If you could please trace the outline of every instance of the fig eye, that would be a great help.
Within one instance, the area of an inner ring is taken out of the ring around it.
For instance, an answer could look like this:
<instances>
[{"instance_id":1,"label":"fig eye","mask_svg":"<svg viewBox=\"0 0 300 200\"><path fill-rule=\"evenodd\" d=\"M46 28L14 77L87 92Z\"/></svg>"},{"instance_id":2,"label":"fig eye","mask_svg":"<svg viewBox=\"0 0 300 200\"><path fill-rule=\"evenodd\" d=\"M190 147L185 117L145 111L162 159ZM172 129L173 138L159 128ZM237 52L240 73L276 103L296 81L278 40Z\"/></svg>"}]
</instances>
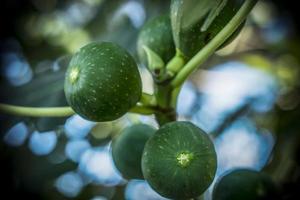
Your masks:
<instances>
[{"instance_id":1,"label":"fig eye","mask_svg":"<svg viewBox=\"0 0 300 200\"><path fill-rule=\"evenodd\" d=\"M70 82L71 84L75 84L77 81L79 77L79 69L77 67L73 67L70 72L69 77Z\"/></svg>"}]
</instances>

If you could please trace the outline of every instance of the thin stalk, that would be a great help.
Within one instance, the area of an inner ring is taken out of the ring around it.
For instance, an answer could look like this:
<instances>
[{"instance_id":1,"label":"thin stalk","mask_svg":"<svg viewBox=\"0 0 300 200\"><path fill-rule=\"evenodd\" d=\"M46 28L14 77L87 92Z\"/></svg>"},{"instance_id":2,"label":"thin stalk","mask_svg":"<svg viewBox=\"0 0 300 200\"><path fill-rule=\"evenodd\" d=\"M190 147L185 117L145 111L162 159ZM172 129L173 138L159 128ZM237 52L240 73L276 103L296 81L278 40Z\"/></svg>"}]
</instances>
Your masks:
<instances>
[{"instance_id":1,"label":"thin stalk","mask_svg":"<svg viewBox=\"0 0 300 200\"><path fill-rule=\"evenodd\" d=\"M153 95L146 93L143 92L140 100L140 103L146 106L155 106L156 102L156 100L154 96L155 95Z\"/></svg>"},{"instance_id":2,"label":"thin stalk","mask_svg":"<svg viewBox=\"0 0 300 200\"><path fill-rule=\"evenodd\" d=\"M0 103L0 113L3 114L18 116L29 117L66 117L75 114L74 110L70 107L33 107L19 106L7 104ZM134 113L145 115L149 115L154 114L155 110L154 109L139 105L134 106L129 112Z\"/></svg>"},{"instance_id":3,"label":"thin stalk","mask_svg":"<svg viewBox=\"0 0 300 200\"><path fill-rule=\"evenodd\" d=\"M236 14L222 30L200 51L180 70L176 77L172 80L171 85L175 88L181 86L183 83L194 70L200 65L205 62L208 58L210 56L216 51L218 47L222 45L226 40L226 39L230 37L239 26L246 18L258 0L245 0L245 2L244 3Z\"/></svg>"},{"instance_id":4,"label":"thin stalk","mask_svg":"<svg viewBox=\"0 0 300 200\"><path fill-rule=\"evenodd\" d=\"M2 104L1 102L0 107L0 113L18 116L35 117L63 117L72 115L75 113L72 109L71 107L29 107L12 105L6 104Z\"/></svg>"}]
</instances>

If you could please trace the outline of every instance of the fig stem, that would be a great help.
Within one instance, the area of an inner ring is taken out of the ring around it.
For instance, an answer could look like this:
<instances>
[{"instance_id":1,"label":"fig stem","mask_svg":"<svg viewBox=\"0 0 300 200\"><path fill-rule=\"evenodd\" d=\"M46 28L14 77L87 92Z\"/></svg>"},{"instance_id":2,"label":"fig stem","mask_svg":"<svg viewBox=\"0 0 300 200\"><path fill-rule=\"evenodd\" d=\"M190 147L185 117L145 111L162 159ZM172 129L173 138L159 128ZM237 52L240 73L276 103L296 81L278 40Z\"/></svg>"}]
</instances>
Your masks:
<instances>
[{"instance_id":1,"label":"fig stem","mask_svg":"<svg viewBox=\"0 0 300 200\"><path fill-rule=\"evenodd\" d=\"M0 103L0 112L1 114L5 114L17 116L30 117L66 117L75 114L71 107L35 107L19 106L7 104ZM141 105L136 105L136 106L132 108L129 112L134 113L145 115L149 115L154 114L155 110L151 108Z\"/></svg>"},{"instance_id":2,"label":"fig stem","mask_svg":"<svg viewBox=\"0 0 300 200\"><path fill-rule=\"evenodd\" d=\"M130 109L129 111L130 113L134 113L144 115L150 115L155 113L157 111L153 108L141 105L136 105L136 106Z\"/></svg>"},{"instance_id":3,"label":"fig stem","mask_svg":"<svg viewBox=\"0 0 300 200\"><path fill-rule=\"evenodd\" d=\"M175 76L185 64L186 63L185 60L184 56L180 51L179 49L176 49L176 53L174 57L167 63L166 67L167 73L169 73L171 77Z\"/></svg>"},{"instance_id":4,"label":"fig stem","mask_svg":"<svg viewBox=\"0 0 300 200\"><path fill-rule=\"evenodd\" d=\"M146 93L143 92L141 96L140 103L146 106L155 106L156 104L156 100L154 96L150 94Z\"/></svg>"},{"instance_id":5,"label":"fig stem","mask_svg":"<svg viewBox=\"0 0 300 200\"><path fill-rule=\"evenodd\" d=\"M218 48L220 46L226 41L226 39L230 37L239 26L246 18L258 0L245 0L245 1L241 7L235 15L223 29L204 47L182 68L171 82L171 86L175 88L180 87L193 71L198 68L198 66L204 63Z\"/></svg>"},{"instance_id":6,"label":"fig stem","mask_svg":"<svg viewBox=\"0 0 300 200\"><path fill-rule=\"evenodd\" d=\"M157 101L157 105L158 109L160 112L155 113L155 116L157 121L160 126L172 121L175 121L177 116L176 115L175 105L174 107L172 103L173 101L173 88L168 85L156 85L155 88L155 96Z\"/></svg>"}]
</instances>

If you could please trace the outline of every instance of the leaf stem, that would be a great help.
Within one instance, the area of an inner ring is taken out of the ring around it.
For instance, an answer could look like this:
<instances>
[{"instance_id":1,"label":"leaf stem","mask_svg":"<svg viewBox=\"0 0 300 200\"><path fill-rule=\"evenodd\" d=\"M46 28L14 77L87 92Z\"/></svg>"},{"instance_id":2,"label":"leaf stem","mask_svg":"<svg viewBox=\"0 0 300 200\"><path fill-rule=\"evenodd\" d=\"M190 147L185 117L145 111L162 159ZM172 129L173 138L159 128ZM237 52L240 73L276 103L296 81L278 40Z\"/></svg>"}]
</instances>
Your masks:
<instances>
[{"instance_id":1,"label":"leaf stem","mask_svg":"<svg viewBox=\"0 0 300 200\"><path fill-rule=\"evenodd\" d=\"M70 107L33 107L19 106L7 104L0 103L0 112L1 114L5 114L17 116L30 117L66 117L75 114L74 110ZM139 105L134 106L129 112L134 113L136 113L144 115L149 115L154 114L155 110L151 108L149 108L145 106Z\"/></svg>"},{"instance_id":2,"label":"leaf stem","mask_svg":"<svg viewBox=\"0 0 300 200\"><path fill-rule=\"evenodd\" d=\"M0 113L18 116L37 117L63 117L72 115L75 113L72 109L71 107L30 107L20 106L5 104L0 103Z\"/></svg>"},{"instance_id":3,"label":"leaf stem","mask_svg":"<svg viewBox=\"0 0 300 200\"><path fill-rule=\"evenodd\" d=\"M227 38L229 38L239 26L246 18L258 0L245 0L245 1L241 7L235 15L223 29L200 51L182 68L174 79L173 79L171 83L172 87L177 88L175 87L180 87L183 83L188 77L196 68L207 60L207 58L213 54L217 48L225 42Z\"/></svg>"}]
</instances>

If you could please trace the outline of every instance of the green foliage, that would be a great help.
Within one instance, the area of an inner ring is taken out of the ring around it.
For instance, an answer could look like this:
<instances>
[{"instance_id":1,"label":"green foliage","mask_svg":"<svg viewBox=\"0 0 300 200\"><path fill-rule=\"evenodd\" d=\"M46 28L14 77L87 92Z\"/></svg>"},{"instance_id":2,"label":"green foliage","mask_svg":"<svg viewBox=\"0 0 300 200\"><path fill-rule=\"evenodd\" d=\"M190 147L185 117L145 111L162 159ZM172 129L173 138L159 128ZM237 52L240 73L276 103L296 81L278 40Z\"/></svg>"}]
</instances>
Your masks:
<instances>
[{"instance_id":1,"label":"green foliage","mask_svg":"<svg viewBox=\"0 0 300 200\"><path fill-rule=\"evenodd\" d=\"M142 159L142 169L145 178L153 189L165 197L177 199L186 199L198 196L204 192L212 182L215 175L217 164L216 154L213 143L205 132L190 122L170 122L161 127L152 138L149 139L145 147Z\"/></svg>"},{"instance_id":2,"label":"green foliage","mask_svg":"<svg viewBox=\"0 0 300 200\"><path fill-rule=\"evenodd\" d=\"M141 161L142 155L146 141L154 134L156 130L152 127L148 125L144 124L137 124L126 128L118 135L113 139L112 144L112 156L115 164L117 168L125 178L130 179L143 179L143 176L141 166Z\"/></svg>"},{"instance_id":3,"label":"green foliage","mask_svg":"<svg viewBox=\"0 0 300 200\"><path fill-rule=\"evenodd\" d=\"M142 90L141 80L137 66L134 60L128 52L121 47L115 44L107 42L97 43L99 42L93 42L81 48L73 57L70 63L66 74L65 85L65 92L68 103L78 114L87 119L93 121L108 121L117 119L123 115L139 101Z\"/></svg>"},{"instance_id":4,"label":"green foliage","mask_svg":"<svg viewBox=\"0 0 300 200\"><path fill-rule=\"evenodd\" d=\"M203 3L195 3L195 0L172 0L171 5L171 20L174 39L176 46L181 52L185 56L189 59L192 57L200 50L213 38L223 29L235 14L242 4L244 2L241 0L229 0L200 1ZM197 10L200 14L192 14Z\"/></svg>"},{"instance_id":5,"label":"green foliage","mask_svg":"<svg viewBox=\"0 0 300 200\"><path fill-rule=\"evenodd\" d=\"M274 196L275 189L276 187L270 177L263 173L251 170L245 169L238 169L231 172L222 177L216 184L213 193L213 200L257 200L272 199L276 199L276 196Z\"/></svg>"},{"instance_id":6,"label":"green foliage","mask_svg":"<svg viewBox=\"0 0 300 200\"><path fill-rule=\"evenodd\" d=\"M171 3L171 16L172 30L174 38L175 43L177 48L181 49L182 38L183 32L184 32L194 26L200 21L203 21L205 17L212 8L216 5L217 1L215 0L206 0L202 1L194 0L172 0Z\"/></svg>"}]
</instances>

